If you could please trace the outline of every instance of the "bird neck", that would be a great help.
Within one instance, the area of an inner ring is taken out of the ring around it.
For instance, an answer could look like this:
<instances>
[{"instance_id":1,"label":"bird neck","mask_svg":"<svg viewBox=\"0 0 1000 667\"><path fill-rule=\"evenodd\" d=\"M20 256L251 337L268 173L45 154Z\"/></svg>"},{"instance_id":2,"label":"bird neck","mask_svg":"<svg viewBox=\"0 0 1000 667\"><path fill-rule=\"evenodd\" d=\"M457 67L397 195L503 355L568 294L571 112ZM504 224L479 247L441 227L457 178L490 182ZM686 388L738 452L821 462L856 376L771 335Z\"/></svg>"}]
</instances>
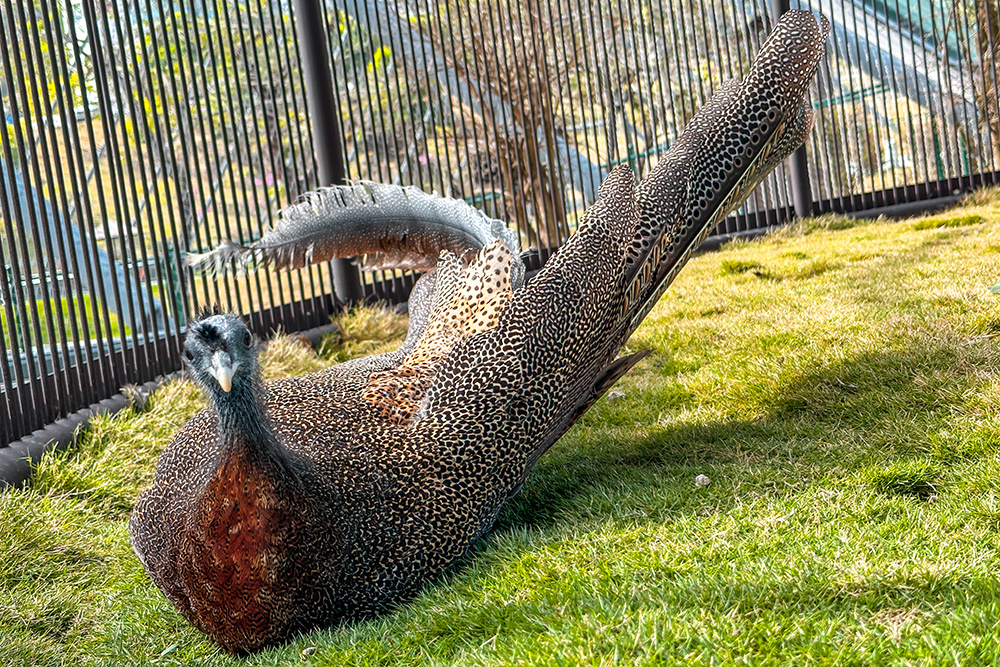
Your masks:
<instances>
[{"instance_id":1,"label":"bird neck","mask_svg":"<svg viewBox=\"0 0 1000 667\"><path fill-rule=\"evenodd\" d=\"M258 381L235 384L230 392L219 392L215 397L215 404L219 419L221 449L220 454L220 466L236 460L259 467L267 471L275 473L279 479L296 479L291 453L280 441L266 413L262 397L264 390Z\"/></svg>"}]
</instances>

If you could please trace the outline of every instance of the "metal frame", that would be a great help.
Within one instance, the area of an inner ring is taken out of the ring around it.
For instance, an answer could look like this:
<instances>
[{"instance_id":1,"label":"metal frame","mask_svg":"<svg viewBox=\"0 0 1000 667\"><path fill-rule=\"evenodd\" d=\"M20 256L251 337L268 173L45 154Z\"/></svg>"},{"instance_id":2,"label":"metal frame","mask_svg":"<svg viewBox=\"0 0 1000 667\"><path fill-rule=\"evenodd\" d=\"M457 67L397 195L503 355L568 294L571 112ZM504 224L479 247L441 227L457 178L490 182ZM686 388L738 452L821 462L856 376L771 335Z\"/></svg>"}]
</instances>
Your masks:
<instances>
[{"instance_id":1,"label":"metal frame","mask_svg":"<svg viewBox=\"0 0 1000 667\"><path fill-rule=\"evenodd\" d=\"M810 141L714 232L715 241L760 231L806 214L896 215L953 202L958 194L1000 179L1000 116L995 16L964 11L966 2L878 5L836 0L628 0L614 4L566 0L461 0L429 5L398 0L251 0L240 9L222 0L29 0L0 8L0 194L0 258L9 278L0 284L0 316L7 324L0 352L0 448L79 409L178 369L186 319L215 304L247 314L255 332L320 327L342 306L369 298L404 302L415 276L401 273L363 274L344 261L278 276L260 271L214 278L194 273L181 262L185 250L203 251L222 238L255 239L280 208L311 188L361 178L415 185L467 200L518 226L525 246L539 246L528 267L537 270L571 231L608 169L622 161L645 173L721 80L741 74L775 17L792 6L821 10L833 21L835 34L813 95L817 123Z\"/></svg>"}]
</instances>

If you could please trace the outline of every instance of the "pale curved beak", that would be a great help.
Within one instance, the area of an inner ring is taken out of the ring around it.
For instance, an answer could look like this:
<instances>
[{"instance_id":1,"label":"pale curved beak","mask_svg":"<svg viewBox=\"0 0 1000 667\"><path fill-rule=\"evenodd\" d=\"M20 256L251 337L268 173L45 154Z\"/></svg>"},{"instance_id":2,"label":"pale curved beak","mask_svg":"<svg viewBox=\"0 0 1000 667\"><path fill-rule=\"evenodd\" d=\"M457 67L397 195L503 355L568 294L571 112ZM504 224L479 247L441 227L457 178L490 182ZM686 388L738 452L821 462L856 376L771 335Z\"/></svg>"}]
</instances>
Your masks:
<instances>
[{"instance_id":1,"label":"pale curved beak","mask_svg":"<svg viewBox=\"0 0 1000 667\"><path fill-rule=\"evenodd\" d=\"M228 393L232 387L232 378L239 366L241 362L232 362L230 355L225 352L220 351L215 353L212 359L210 372L218 382L220 387L223 391Z\"/></svg>"}]
</instances>

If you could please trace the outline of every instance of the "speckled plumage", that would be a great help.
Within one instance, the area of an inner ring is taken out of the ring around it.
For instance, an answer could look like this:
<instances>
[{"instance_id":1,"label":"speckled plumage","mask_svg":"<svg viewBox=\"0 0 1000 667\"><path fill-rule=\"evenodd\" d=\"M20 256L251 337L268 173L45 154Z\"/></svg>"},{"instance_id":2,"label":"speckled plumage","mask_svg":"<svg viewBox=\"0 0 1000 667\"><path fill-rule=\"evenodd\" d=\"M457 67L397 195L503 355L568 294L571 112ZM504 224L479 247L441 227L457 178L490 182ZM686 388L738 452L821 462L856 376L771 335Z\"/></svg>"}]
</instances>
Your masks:
<instances>
[{"instance_id":1,"label":"speckled plumage","mask_svg":"<svg viewBox=\"0 0 1000 667\"><path fill-rule=\"evenodd\" d=\"M295 631L378 614L407 598L463 554L491 526L503 504L518 490L536 461L642 354L615 358L624 343L706 232L806 136L810 121L802 100L819 60L829 25L806 12L789 12L777 28L744 81L724 85L638 189L630 169L621 165L609 175L576 233L528 285L511 284L505 273L517 250L498 252L496 242L466 269L447 253L438 272L418 282L411 300L411 331L400 351L340 365L306 376L260 384L255 373L233 374L233 392L212 391L215 408L200 413L183 427L161 458L152 487L140 496L129 526L135 549L152 578L185 617L229 650L253 650L288 638ZM224 328L235 342L244 334L233 324ZM195 324L191 346L205 338ZM202 374L199 380L211 389L211 377Z\"/></svg>"},{"instance_id":2,"label":"speckled plumage","mask_svg":"<svg viewBox=\"0 0 1000 667\"><path fill-rule=\"evenodd\" d=\"M370 374L362 398L378 408L384 418L401 426L413 421L441 365L458 342L496 326L502 309L512 296L510 277L513 255L504 243L498 240L484 247L463 273L456 257L444 250L437 270L436 305L424 330L415 346L396 367Z\"/></svg>"}]
</instances>

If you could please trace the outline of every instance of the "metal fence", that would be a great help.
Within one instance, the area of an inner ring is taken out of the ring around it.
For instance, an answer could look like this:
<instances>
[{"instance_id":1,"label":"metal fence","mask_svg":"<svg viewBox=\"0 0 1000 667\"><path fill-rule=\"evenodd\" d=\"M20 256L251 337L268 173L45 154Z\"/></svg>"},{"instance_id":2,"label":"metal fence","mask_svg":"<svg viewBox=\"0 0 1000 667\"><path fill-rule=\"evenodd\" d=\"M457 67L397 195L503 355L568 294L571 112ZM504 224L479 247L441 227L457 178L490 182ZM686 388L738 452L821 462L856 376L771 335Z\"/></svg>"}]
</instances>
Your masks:
<instances>
[{"instance_id":1,"label":"metal fence","mask_svg":"<svg viewBox=\"0 0 1000 667\"><path fill-rule=\"evenodd\" d=\"M256 239L280 208L320 182L310 116L297 26L291 0L105 0L5 0L0 18L0 106L6 121L0 127L0 260L8 277L0 288L0 391L0 446L119 390L176 369L186 320L213 303L248 314L256 331L321 325L341 304L332 290L333 265L284 274L261 271L213 278L185 268L183 254L207 249L223 238ZM623 0L613 4L579 0L327 0L318 8L328 55L347 177L412 184L469 202L518 227L524 246L537 246L541 263L569 235L608 169L623 161L644 174L721 82L743 73L772 23L771 3L728 0ZM716 232L722 235L777 224L798 212L858 211L945 196L997 178L1000 162L997 56L1000 31L995 0L812 0L801 5L825 13L835 29L813 96L817 119L798 193L784 165ZM404 298L413 277L381 273L362 277L364 295L398 301Z\"/></svg>"}]
</instances>

